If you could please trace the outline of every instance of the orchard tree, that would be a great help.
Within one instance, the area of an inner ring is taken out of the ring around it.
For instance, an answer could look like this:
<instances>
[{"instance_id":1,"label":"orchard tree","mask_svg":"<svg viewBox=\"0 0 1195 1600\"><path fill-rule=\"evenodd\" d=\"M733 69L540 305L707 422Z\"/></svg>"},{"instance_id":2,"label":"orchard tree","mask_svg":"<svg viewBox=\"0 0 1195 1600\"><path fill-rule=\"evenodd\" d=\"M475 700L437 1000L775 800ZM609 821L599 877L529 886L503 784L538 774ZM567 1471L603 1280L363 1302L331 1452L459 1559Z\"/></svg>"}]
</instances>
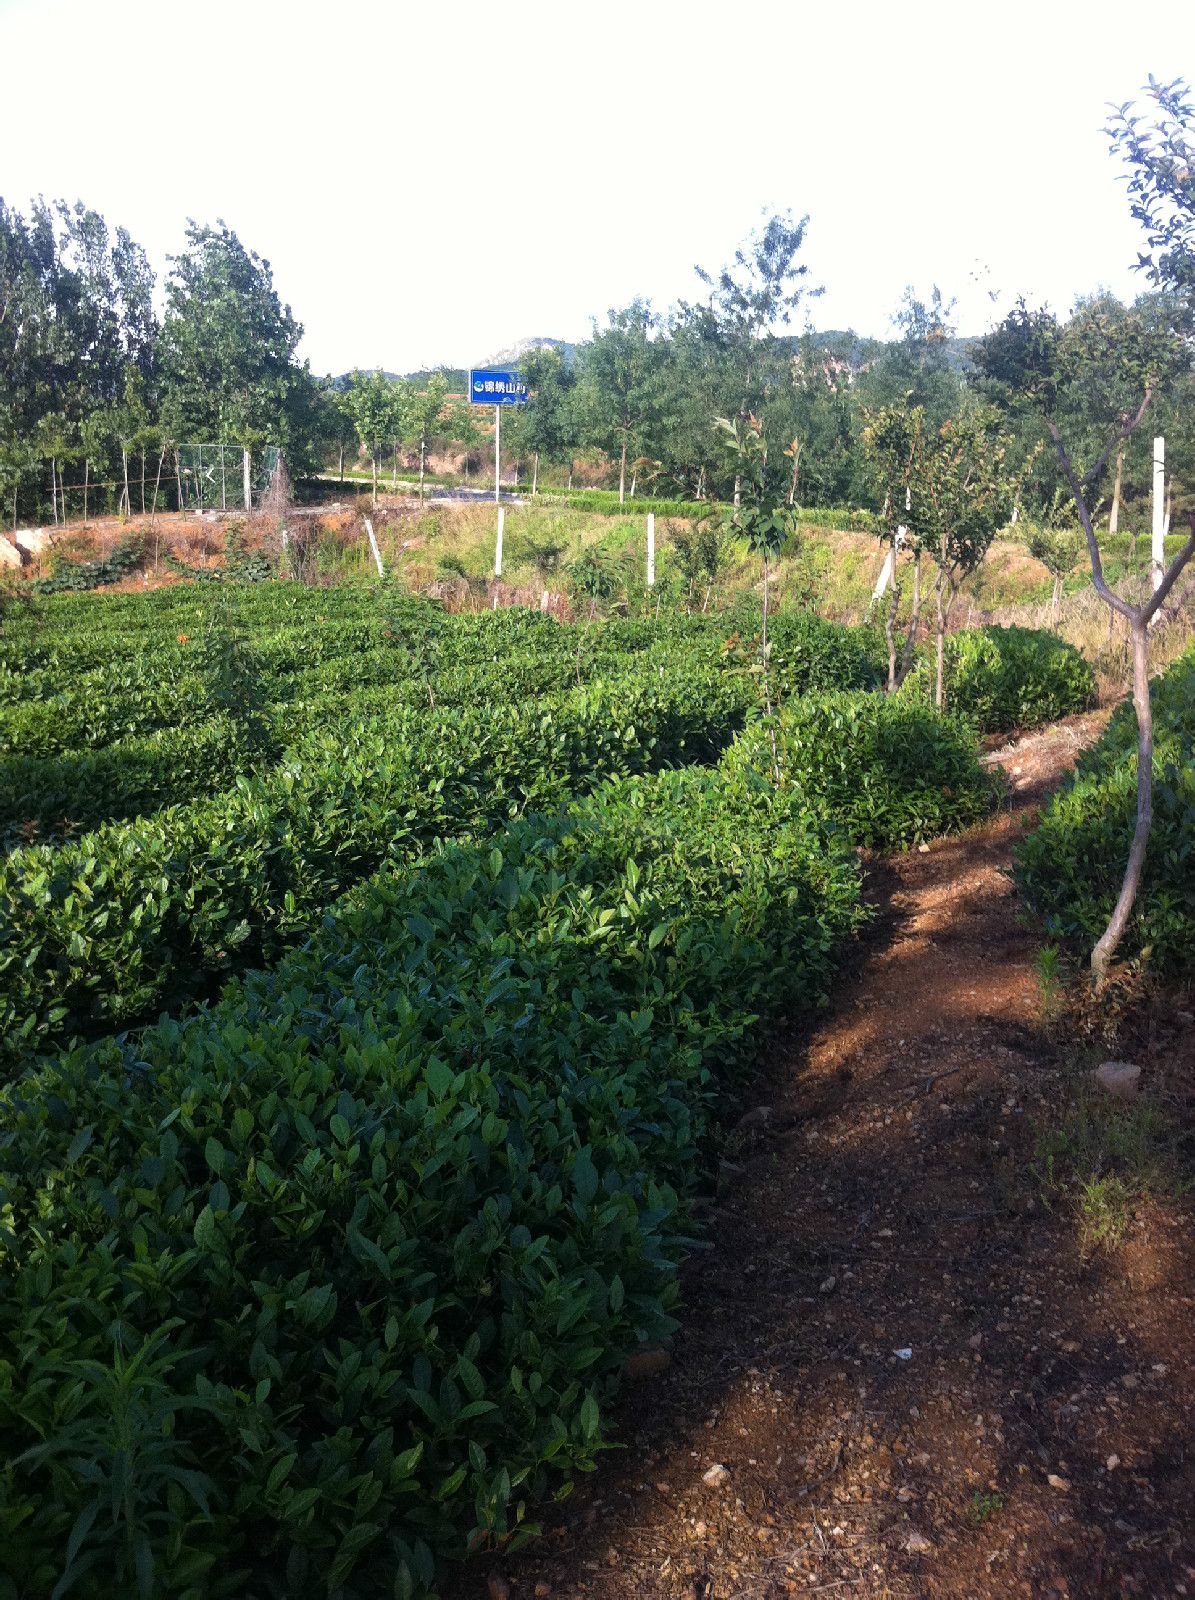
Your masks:
<instances>
[{"instance_id":1,"label":"orchard tree","mask_svg":"<svg viewBox=\"0 0 1195 1600\"><path fill-rule=\"evenodd\" d=\"M921 564L923 549L920 533L908 524L915 476L920 472L926 420L922 408L894 404L865 416L863 439L869 491L877 507L883 539L890 551L891 573L885 631L888 653L887 691L891 695L903 684L913 666L922 603ZM898 650L897 628L902 588L899 573L899 560L906 551L912 558L913 580L910 620L903 643Z\"/></svg>"},{"instance_id":2,"label":"orchard tree","mask_svg":"<svg viewBox=\"0 0 1195 1600\"><path fill-rule=\"evenodd\" d=\"M750 416L744 419L715 418L714 425L732 459L737 483L740 487L739 503L724 514L723 524L726 534L743 538L762 563L762 622L760 657L765 705L772 748L774 781L779 782L780 774L770 692L768 631L771 565L778 559L786 540L796 533L796 517L787 507L770 504L768 485L768 445L757 418Z\"/></svg>"},{"instance_id":3,"label":"orchard tree","mask_svg":"<svg viewBox=\"0 0 1195 1600\"><path fill-rule=\"evenodd\" d=\"M924 438L912 464L907 522L920 547L932 551L937 567L934 588L936 621L935 642L935 705L940 712L945 706L944 669L944 640L953 607L962 583L981 566L997 530L1007 523L1013 500L1013 485L1005 470L1006 444L1000 433L998 415L990 408L972 406Z\"/></svg>"},{"instance_id":4,"label":"orchard tree","mask_svg":"<svg viewBox=\"0 0 1195 1600\"><path fill-rule=\"evenodd\" d=\"M1167 329L1146 317L1130 317L1112 340L1100 319L1079 315L1062 331L1050 314L1019 307L980 345L979 364L990 378L1003 385L1011 404L1030 404L1040 417L1075 501L1086 542L1093 584L1101 599L1128 624L1132 641L1133 699L1138 728L1136 822L1120 891L1107 926L1090 954L1093 986L1101 989L1134 907L1145 866L1152 823L1153 771L1153 726L1149 676L1149 630L1195 552L1195 513L1189 538L1167 567L1154 575L1153 593L1138 605L1116 594L1104 577L1092 506L1113 452L1139 427L1156 396L1190 368L1191 313L1195 290L1195 104L1181 80L1165 86L1151 78L1147 91L1154 112L1139 115L1130 103L1117 109L1108 130L1113 150L1126 164L1134 214L1146 227L1148 247L1137 262L1158 288L1175 296L1182 312L1178 326ZM1078 390L1101 384L1105 395L1132 394L1132 403L1106 416L1103 448L1086 470L1073 453L1063 425L1067 399Z\"/></svg>"},{"instance_id":5,"label":"orchard tree","mask_svg":"<svg viewBox=\"0 0 1195 1600\"><path fill-rule=\"evenodd\" d=\"M1076 568L1085 555L1082 536L1073 526L1070 497L1058 490L1042 521L1031 528L1028 541L1029 553L1046 567L1053 581L1051 604L1051 625L1056 629L1059 623L1062 593L1065 580Z\"/></svg>"}]
</instances>

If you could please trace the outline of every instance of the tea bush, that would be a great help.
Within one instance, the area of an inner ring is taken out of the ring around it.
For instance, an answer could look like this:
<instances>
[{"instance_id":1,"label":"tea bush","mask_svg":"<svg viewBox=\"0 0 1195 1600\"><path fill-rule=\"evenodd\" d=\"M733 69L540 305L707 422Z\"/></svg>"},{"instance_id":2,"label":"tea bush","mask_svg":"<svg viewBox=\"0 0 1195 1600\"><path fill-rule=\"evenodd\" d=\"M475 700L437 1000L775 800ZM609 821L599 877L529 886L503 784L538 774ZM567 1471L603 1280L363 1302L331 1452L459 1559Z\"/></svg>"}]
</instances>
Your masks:
<instances>
[{"instance_id":1,"label":"tea bush","mask_svg":"<svg viewBox=\"0 0 1195 1600\"><path fill-rule=\"evenodd\" d=\"M445 847L413 871L388 867L348 897L272 975L253 974L209 1011L62 1056L0 1094L0 1434L0 1569L12 1594L243 1596L358 1599L424 1593L441 1558L524 1535L527 1510L589 1465L601 1443L601 1405L626 1351L669 1330L691 1192L712 1107L733 1090L753 1022L778 1007L808 1009L824 998L839 944L858 921L858 869L848 853L823 844L796 799L752 778L692 770L613 782L559 815L513 823L484 844Z\"/></svg>"},{"instance_id":2,"label":"tea bush","mask_svg":"<svg viewBox=\"0 0 1195 1600\"><path fill-rule=\"evenodd\" d=\"M786 706L774 723L783 788L799 795L806 806L846 833L854 843L882 850L898 849L969 826L990 813L1000 790L996 778L979 764L973 730L958 717L940 716L918 699L841 693L805 697ZM750 726L723 758L724 770L769 772L773 763L769 726L761 721Z\"/></svg>"},{"instance_id":3,"label":"tea bush","mask_svg":"<svg viewBox=\"0 0 1195 1600\"><path fill-rule=\"evenodd\" d=\"M754 690L717 669L667 682L651 674L566 695L557 704L427 712L404 709L311 732L275 770L241 778L226 795L124 824L111 824L59 847L17 848L0 868L0 1060L40 1047L52 1038L133 1024L189 997L208 993L219 977L247 963L271 959L310 928L327 903L387 859L409 858L439 838L494 827L521 810L557 804L606 775L716 756L742 722Z\"/></svg>"},{"instance_id":4,"label":"tea bush","mask_svg":"<svg viewBox=\"0 0 1195 1600\"><path fill-rule=\"evenodd\" d=\"M1119 707L1100 742L1080 760L1073 778L1049 803L1036 830L1018 847L1015 880L1027 905L1044 918L1050 936L1086 953L1105 929L1120 890L1136 821L1137 725L1131 701ZM1155 747L1152 831L1141 886L1120 953L1128 955L1149 951L1151 967L1162 973L1189 972L1195 964L1195 651L1192 647L1152 684Z\"/></svg>"},{"instance_id":5,"label":"tea bush","mask_svg":"<svg viewBox=\"0 0 1195 1600\"><path fill-rule=\"evenodd\" d=\"M980 732L995 733L1033 727L1094 706L1096 693L1092 667L1077 649L1052 632L1018 627L988 627L949 634L945 640L944 675L947 708L971 721ZM904 693L932 695L934 667L928 654L922 657L906 684Z\"/></svg>"}]
</instances>

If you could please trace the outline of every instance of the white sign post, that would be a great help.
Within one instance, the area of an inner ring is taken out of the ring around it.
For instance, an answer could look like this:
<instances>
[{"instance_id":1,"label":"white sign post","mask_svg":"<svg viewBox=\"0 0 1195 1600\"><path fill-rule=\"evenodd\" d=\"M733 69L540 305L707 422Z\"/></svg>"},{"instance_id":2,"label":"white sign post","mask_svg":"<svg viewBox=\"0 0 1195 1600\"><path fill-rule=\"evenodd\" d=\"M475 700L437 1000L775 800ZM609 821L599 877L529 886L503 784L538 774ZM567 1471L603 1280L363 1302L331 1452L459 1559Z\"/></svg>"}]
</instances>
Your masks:
<instances>
[{"instance_id":1,"label":"white sign post","mask_svg":"<svg viewBox=\"0 0 1195 1600\"><path fill-rule=\"evenodd\" d=\"M647 517L647 547L646 570L646 583L648 588L654 587L655 581L655 522L654 513L648 512Z\"/></svg>"},{"instance_id":2,"label":"white sign post","mask_svg":"<svg viewBox=\"0 0 1195 1600\"><path fill-rule=\"evenodd\" d=\"M501 577L502 572L503 546L505 507L499 506L498 511L498 517L494 569L495 577Z\"/></svg>"},{"instance_id":3,"label":"white sign post","mask_svg":"<svg viewBox=\"0 0 1195 1600\"><path fill-rule=\"evenodd\" d=\"M495 406L495 503L500 504L500 428L501 406ZM499 532L499 550L500 546L501 535Z\"/></svg>"},{"instance_id":4,"label":"white sign post","mask_svg":"<svg viewBox=\"0 0 1195 1600\"><path fill-rule=\"evenodd\" d=\"M1151 566L1152 588L1155 592L1161 585L1165 568L1165 524L1164 503L1165 481L1165 442L1163 436L1156 436L1153 442L1152 513L1152 535Z\"/></svg>"}]
</instances>

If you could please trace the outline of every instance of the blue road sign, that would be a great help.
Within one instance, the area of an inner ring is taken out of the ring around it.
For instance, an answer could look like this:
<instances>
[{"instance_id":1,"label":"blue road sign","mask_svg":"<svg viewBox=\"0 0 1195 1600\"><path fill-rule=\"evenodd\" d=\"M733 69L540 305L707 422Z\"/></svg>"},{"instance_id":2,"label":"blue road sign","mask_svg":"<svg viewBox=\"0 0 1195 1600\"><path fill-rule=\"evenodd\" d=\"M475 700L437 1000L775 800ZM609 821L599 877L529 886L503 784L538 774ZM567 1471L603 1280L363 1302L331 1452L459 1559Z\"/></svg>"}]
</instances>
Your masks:
<instances>
[{"instance_id":1,"label":"blue road sign","mask_svg":"<svg viewBox=\"0 0 1195 1600\"><path fill-rule=\"evenodd\" d=\"M471 403L479 405L522 405L527 403L528 391L518 370L472 369L469 375L469 398Z\"/></svg>"}]
</instances>

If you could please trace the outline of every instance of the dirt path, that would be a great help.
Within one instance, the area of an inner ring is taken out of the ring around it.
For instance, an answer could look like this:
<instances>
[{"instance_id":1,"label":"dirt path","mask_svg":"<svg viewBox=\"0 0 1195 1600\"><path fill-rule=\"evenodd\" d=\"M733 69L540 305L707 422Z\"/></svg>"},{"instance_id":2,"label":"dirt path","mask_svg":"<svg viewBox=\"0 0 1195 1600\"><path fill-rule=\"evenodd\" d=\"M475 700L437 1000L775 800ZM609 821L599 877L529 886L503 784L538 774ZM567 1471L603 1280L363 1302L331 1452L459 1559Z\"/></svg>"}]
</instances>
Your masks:
<instances>
[{"instance_id":1,"label":"dirt path","mask_svg":"<svg viewBox=\"0 0 1195 1600\"><path fill-rule=\"evenodd\" d=\"M684 1323L667 1373L626 1388L618 1424L625 1449L610 1455L545 1539L490 1577L490 1594L624 1600L768 1600L790 1595L925 1597L1195 1595L1195 1469L1190 1458L1195 1404L1195 1232L1189 1205L1149 1201L1138 1206L1126 1244L1084 1257L1068 1207L1048 1208L1032 1164L1036 1130L1069 1101L1076 1075L1042 1025L1033 933L1017 924L1015 895L1004 870L1032 808L1102 723L1081 717L996 754L1015 785L1011 808L990 825L873 870L877 920L817 1030L775 1042L764 1106L749 1114L709 1222L710 1246L685 1267ZM485 1576L474 1573L463 1593L485 1592Z\"/></svg>"}]
</instances>

